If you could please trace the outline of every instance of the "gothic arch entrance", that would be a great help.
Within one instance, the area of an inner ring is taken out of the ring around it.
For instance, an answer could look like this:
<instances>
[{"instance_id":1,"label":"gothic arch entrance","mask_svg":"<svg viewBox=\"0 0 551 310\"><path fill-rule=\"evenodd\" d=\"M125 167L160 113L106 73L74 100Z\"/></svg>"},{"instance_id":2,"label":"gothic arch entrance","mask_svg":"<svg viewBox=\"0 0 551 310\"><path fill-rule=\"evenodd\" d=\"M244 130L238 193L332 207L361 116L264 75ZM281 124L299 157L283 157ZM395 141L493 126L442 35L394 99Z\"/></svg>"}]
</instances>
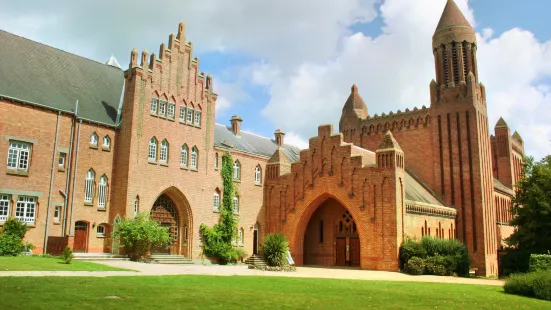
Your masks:
<instances>
[{"instance_id":1,"label":"gothic arch entrance","mask_svg":"<svg viewBox=\"0 0 551 310\"><path fill-rule=\"evenodd\" d=\"M335 199L330 198L319 205L312 215L308 223L304 233L303 250L303 259L304 265L337 266L360 266L360 242L358 230L355 220L347 209Z\"/></svg>"},{"instance_id":2,"label":"gothic arch entrance","mask_svg":"<svg viewBox=\"0 0 551 310\"><path fill-rule=\"evenodd\" d=\"M151 252L157 254L168 254L175 255L179 254L189 256L189 250L191 247L188 243L188 227L190 227L190 221L191 217L189 213L189 207L185 201L180 201L177 199L172 199L166 192L157 198L151 209L151 219L158 222L162 226L167 228L171 237L172 242L169 246L157 247L151 249ZM177 205L176 201L180 202Z\"/></svg>"}]
</instances>

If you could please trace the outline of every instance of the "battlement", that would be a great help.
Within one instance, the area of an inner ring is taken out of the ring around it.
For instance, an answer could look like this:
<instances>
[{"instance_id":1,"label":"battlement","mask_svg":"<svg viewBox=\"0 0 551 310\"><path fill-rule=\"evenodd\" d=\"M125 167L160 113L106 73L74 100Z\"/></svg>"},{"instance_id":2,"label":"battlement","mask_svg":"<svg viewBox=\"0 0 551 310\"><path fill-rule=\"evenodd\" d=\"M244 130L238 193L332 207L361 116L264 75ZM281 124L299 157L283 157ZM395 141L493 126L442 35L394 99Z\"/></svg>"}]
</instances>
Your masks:
<instances>
[{"instance_id":1,"label":"battlement","mask_svg":"<svg viewBox=\"0 0 551 310\"><path fill-rule=\"evenodd\" d=\"M362 134L366 135L375 134L380 134L384 133L388 130L398 130L415 129L421 127L427 127L430 123L430 111L424 104L420 110L416 107L412 110L407 109L403 112L399 110L395 113L391 111L387 114L383 113L380 117L376 114L372 117L369 116L361 121Z\"/></svg>"}]
</instances>

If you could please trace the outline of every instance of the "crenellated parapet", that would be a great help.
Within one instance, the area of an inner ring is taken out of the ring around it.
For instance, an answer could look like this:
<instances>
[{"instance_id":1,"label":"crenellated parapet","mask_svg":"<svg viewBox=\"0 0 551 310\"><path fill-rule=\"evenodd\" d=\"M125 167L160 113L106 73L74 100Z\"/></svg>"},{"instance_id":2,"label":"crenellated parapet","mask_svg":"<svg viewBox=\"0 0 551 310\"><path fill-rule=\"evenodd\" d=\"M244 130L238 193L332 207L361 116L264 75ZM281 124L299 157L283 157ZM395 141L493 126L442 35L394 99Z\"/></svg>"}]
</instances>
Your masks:
<instances>
[{"instance_id":1,"label":"crenellated parapet","mask_svg":"<svg viewBox=\"0 0 551 310\"><path fill-rule=\"evenodd\" d=\"M415 130L415 129L427 127L431 122L431 117L430 110L424 106L420 110L416 107L412 110L407 109L403 112L399 110L395 113L391 111L388 115L384 113L380 116L376 114L372 117L368 117L362 120L360 125L362 135L383 134L388 130L395 131Z\"/></svg>"},{"instance_id":2,"label":"crenellated parapet","mask_svg":"<svg viewBox=\"0 0 551 310\"><path fill-rule=\"evenodd\" d=\"M422 215L440 217L454 219L456 216L457 211L453 208L448 207L429 204L416 201L408 200L404 201L406 208L406 213Z\"/></svg>"}]
</instances>

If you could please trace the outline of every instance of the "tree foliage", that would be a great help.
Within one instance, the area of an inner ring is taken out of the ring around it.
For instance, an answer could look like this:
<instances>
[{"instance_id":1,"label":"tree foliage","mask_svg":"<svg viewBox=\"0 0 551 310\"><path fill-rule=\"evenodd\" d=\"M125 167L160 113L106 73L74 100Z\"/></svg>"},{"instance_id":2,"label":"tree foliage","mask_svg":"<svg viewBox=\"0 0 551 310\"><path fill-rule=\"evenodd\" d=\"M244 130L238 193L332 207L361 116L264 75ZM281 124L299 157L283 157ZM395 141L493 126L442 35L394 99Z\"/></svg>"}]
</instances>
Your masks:
<instances>
[{"instance_id":1,"label":"tree foliage","mask_svg":"<svg viewBox=\"0 0 551 310\"><path fill-rule=\"evenodd\" d=\"M16 218L10 217L5 222L2 229L0 236L0 256L16 256L20 254L24 251L34 248L32 244L24 242L24 237L29 228L25 223L21 222Z\"/></svg>"},{"instance_id":2,"label":"tree foliage","mask_svg":"<svg viewBox=\"0 0 551 310\"><path fill-rule=\"evenodd\" d=\"M149 213L140 213L134 218L126 218L119 223L117 228L113 234L114 237L120 237L122 246L131 259L135 261L139 260L145 257L152 247L163 246L168 246L172 241L167 227L163 227L158 222L151 220Z\"/></svg>"},{"instance_id":3,"label":"tree foliage","mask_svg":"<svg viewBox=\"0 0 551 310\"><path fill-rule=\"evenodd\" d=\"M551 214L551 156L548 156L537 162L531 157L526 158L523 165L523 171L521 179L517 184L516 195L513 200L513 205L512 209L513 217L511 224L517 227L515 231L508 239L507 243L511 246L515 247L520 250L535 254L544 254L551 249Z\"/></svg>"},{"instance_id":4,"label":"tree foliage","mask_svg":"<svg viewBox=\"0 0 551 310\"><path fill-rule=\"evenodd\" d=\"M237 253L232 245L232 241L237 233L237 222L233 210L232 200L234 195L233 172L233 160L231 154L225 153L222 157L222 164L221 175L223 183L223 189L222 206L220 210L220 222L211 228L204 224L200 225L200 231L203 236L203 252L206 256L216 258L220 264L226 264L231 261L237 259Z\"/></svg>"}]
</instances>

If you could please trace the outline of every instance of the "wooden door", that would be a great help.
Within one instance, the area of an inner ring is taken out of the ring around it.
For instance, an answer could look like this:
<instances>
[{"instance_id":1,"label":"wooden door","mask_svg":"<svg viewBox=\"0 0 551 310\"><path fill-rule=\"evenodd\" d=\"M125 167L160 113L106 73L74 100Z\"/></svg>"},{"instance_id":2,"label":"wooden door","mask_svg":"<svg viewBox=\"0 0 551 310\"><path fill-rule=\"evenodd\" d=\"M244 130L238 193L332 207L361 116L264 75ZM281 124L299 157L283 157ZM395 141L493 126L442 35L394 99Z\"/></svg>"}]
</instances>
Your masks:
<instances>
[{"instance_id":1,"label":"wooden door","mask_svg":"<svg viewBox=\"0 0 551 310\"><path fill-rule=\"evenodd\" d=\"M77 222L75 223L74 244L73 251L76 252L86 252L87 245L87 241L88 225L86 222Z\"/></svg>"},{"instance_id":2,"label":"wooden door","mask_svg":"<svg viewBox=\"0 0 551 310\"><path fill-rule=\"evenodd\" d=\"M258 253L258 230L255 229L253 233L253 254L257 255Z\"/></svg>"},{"instance_id":3,"label":"wooden door","mask_svg":"<svg viewBox=\"0 0 551 310\"><path fill-rule=\"evenodd\" d=\"M350 258L351 266L359 266L360 264L360 245L359 238L350 238Z\"/></svg>"},{"instance_id":4,"label":"wooden door","mask_svg":"<svg viewBox=\"0 0 551 310\"><path fill-rule=\"evenodd\" d=\"M337 238L336 243L336 265L339 266L345 266L346 262L346 238Z\"/></svg>"}]
</instances>

